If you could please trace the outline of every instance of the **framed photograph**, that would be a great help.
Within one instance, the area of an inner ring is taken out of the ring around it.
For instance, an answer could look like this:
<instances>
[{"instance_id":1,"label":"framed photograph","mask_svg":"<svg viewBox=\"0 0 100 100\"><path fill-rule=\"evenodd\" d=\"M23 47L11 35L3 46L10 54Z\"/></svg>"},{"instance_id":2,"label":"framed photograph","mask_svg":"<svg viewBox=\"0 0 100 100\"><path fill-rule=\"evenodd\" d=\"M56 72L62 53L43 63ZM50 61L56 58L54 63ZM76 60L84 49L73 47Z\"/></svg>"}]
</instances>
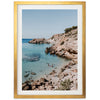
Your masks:
<instances>
[{"instance_id":1,"label":"framed photograph","mask_svg":"<svg viewBox=\"0 0 100 100\"><path fill-rule=\"evenodd\" d=\"M81 2L53 1L47 1L21 2L17 1L19 2L14 2L14 98L85 98L86 91L85 82L85 29L85 16L85 2Z\"/></svg>"}]
</instances>

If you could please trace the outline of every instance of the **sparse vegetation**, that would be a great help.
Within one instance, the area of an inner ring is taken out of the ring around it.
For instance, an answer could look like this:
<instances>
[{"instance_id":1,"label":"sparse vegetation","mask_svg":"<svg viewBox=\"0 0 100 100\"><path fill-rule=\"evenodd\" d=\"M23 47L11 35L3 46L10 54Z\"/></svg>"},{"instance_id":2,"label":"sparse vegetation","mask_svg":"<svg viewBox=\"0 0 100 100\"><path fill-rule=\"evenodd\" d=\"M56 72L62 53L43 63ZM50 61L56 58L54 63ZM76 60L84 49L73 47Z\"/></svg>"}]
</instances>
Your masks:
<instances>
[{"instance_id":1,"label":"sparse vegetation","mask_svg":"<svg viewBox=\"0 0 100 100\"><path fill-rule=\"evenodd\" d=\"M72 30L72 29L76 29L78 27L76 26L72 26L71 28L67 28L64 30L65 32L66 33Z\"/></svg>"},{"instance_id":2,"label":"sparse vegetation","mask_svg":"<svg viewBox=\"0 0 100 100\"><path fill-rule=\"evenodd\" d=\"M63 45L64 43L64 41L62 41L60 45Z\"/></svg>"},{"instance_id":3,"label":"sparse vegetation","mask_svg":"<svg viewBox=\"0 0 100 100\"><path fill-rule=\"evenodd\" d=\"M72 29L76 29L78 27L76 26L72 26Z\"/></svg>"},{"instance_id":4,"label":"sparse vegetation","mask_svg":"<svg viewBox=\"0 0 100 100\"><path fill-rule=\"evenodd\" d=\"M71 82L69 78L68 80L62 81L60 84L60 88L59 86L57 90L70 90L71 89L71 85L72 81Z\"/></svg>"},{"instance_id":5,"label":"sparse vegetation","mask_svg":"<svg viewBox=\"0 0 100 100\"><path fill-rule=\"evenodd\" d=\"M72 28L67 28L64 30L65 32L66 33L72 30Z\"/></svg>"}]
</instances>

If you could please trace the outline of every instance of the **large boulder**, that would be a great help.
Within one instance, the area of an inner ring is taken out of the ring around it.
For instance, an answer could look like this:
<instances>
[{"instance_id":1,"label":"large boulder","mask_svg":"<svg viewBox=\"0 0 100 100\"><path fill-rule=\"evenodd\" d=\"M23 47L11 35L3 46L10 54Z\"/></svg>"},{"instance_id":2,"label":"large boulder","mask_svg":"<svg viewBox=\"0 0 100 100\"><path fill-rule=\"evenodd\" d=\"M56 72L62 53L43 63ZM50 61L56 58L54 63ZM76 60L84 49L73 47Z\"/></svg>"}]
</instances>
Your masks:
<instances>
[{"instance_id":1,"label":"large boulder","mask_svg":"<svg viewBox=\"0 0 100 100\"><path fill-rule=\"evenodd\" d=\"M22 85L22 90L31 90L31 88L32 90L31 85L28 84L23 87Z\"/></svg>"},{"instance_id":2,"label":"large boulder","mask_svg":"<svg viewBox=\"0 0 100 100\"><path fill-rule=\"evenodd\" d=\"M64 55L65 58L70 59L74 59L73 55L66 51L66 53Z\"/></svg>"}]
</instances>

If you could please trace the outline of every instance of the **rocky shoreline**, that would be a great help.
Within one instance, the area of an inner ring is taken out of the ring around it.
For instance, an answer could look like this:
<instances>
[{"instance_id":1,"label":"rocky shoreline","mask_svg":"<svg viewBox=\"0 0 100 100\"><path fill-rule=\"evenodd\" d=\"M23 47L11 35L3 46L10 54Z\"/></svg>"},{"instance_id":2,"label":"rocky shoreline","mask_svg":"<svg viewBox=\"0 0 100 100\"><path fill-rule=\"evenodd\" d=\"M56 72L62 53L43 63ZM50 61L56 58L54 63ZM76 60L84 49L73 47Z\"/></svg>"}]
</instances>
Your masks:
<instances>
[{"instance_id":1,"label":"rocky shoreline","mask_svg":"<svg viewBox=\"0 0 100 100\"><path fill-rule=\"evenodd\" d=\"M46 74L43 78L42 76L39 80L34 81L34 80L27 81L23 83L22 84L22 90L76 90L78 86L77 79L77 53L78 55L77 46L77 27L71 27L73 28L66 29L65 33L57 34L52 36L51 38L47 39L41 38L43 39L34 39L30 41L29 42L29 43L36 44L41 44L48 43L52 44L52 46L47 48L46 47L45 53L50 53L52 55L56 55L63 58L68 59L69 59L68 63L65 63L67 64L63 66L62 65L60 69L56 69L52 70L52 72L47 75Z\"/></svg>"},{"instance_id":2,"label":"rocky shoreline","mask_svg":"<svg viewBox=\"0 0 100 100\"><path fill-rule=\"evenodd\" d=\"M50 42L44 38L40 38L38 39L34 39L30 41L29 42L29 43L36 44L42 44L46 43L49 44Z\"/></svg>"}]
</instances>

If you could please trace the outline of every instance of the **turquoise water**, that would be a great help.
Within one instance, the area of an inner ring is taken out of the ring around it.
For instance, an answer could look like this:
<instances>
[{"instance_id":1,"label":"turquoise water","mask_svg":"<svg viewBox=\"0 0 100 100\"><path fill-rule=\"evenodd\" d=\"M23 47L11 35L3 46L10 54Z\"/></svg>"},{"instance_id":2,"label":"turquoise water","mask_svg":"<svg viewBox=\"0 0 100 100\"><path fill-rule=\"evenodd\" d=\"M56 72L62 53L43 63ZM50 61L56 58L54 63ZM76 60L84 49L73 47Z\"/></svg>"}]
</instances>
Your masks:
<instances>
[{"instance_id":1,"label":"turquoise water","mask_svg":"<svg viewBox=\"0 0 100 100\"><path fill-rule=\"evenodd\" d=\"M32 39L23 39L22 42L22 82L23 82L29 79L30 78L34 80L40 79L39 78L44 76L45 74L49 74L51 71L57 67L64 66L62 65L66 64L67 60L56 56L55 54L55 56L48 54L48 56L45 52L45 48L51 46L50 44L29 44L28 41ZM35 75L33 75L29 73L34 72L37 74ZM26 75L29 77L24 77ZM54 65L53 66L53 67L50 66Z\"/></svg>"}]
</instances>

